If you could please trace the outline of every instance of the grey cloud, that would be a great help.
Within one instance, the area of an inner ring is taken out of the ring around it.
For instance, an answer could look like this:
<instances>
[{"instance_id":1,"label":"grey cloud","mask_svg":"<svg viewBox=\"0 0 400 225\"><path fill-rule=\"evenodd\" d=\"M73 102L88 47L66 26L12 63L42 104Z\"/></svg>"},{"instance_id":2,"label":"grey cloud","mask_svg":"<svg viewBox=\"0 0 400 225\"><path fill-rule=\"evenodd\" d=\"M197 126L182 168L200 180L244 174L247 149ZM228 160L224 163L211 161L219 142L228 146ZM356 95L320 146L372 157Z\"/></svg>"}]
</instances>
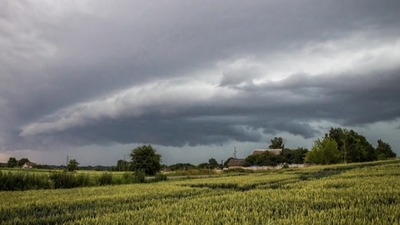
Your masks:
<instances>
[{"instance_id":1,"label":"grey cloud","mask_svg":"<svg viewBox=\"0 0 400 225\"><path fill-rule=\"evenodd\" d=\"M257 79L274 75L273 68L263 68L244 63L241 67L219 68L220 62L234 62L239 59L253 59L261 65L266 65L275 60L282 60L277 56L288 55L305 46L345 39L355 33L367 33L376 38L371 41L394 43L398 41L399 1L376 1L370 0L357 2L308 0L300 1L203 1L199 2L175 1L159 3L123 1L115 2L71 2L62 7L52 9L52 2L44 7L40 3L21 1L6 1L5 6L0 9L0 88L0 144L5 148L41 148L54 143L80 145L93 144L148 142L171 146L220 144L230 140L247 141L258 141L264 139L264 135L284 131L307 138L317 135L319 131L308 125L312 120L332 120L345 125L359 125L381 121L389 121L399 117L398 99L399 70L397 62L391 69L378 67L383 63L372 57L375 61L354 65L355 70L347 69L339 73L315 74L296 68L290 72L292 76L280 81L258 84ZM79 114L83 110L78 107L84 103L92 104L127 90L161 82L172 83L185 78L208 84L209 89L178 92L182 88L191 89L192 82L176 83L177 95L165 93L166 86L151 86L162 95L148 100L148 105L129 106L137 97L133 97L120 108L112 104L103 104L91 113ZM69 119L78 113L82 122L67 126L49 129L51 133L41 132L28 136L19 136L28 125ZM361 71L360 64L372 67L372 71ZM176 101L185 96L193 92L193 99ZM215 91L211 98L201 99L204 94ZM214 79L211 74L201 74L201 71L216 71ZM106 112L114 107L118 113L114 114ZM371 42L360 42L359 45L367 45ZM142 110L142 114L135 114L138 109Z\"/></svg>"},{"instance_id":2,"label":"grey cloud","mask_svg":"<svg viewBox=\"0 0 400 225\"><path fill-rule=\"evenodd\" d=\"M180 110L165 114L158 110L134 117L126 115L124 119L103 119L82 127L75 127L56 133L54 137L64 137L78 140L78 144L92 144L98 142L134 143L139 141L171 146L221 144L231 139L243 141L260 141L263 137L256 131L261 128L266 134L276 133L284 131L307 138L315 137L320 132L308 124L313 121L324 120L336 121L345 125L356 125L372 123L379 121L389 121L399 118L400 110L397 98L400 94L396 84L400 83L397 70L378 77L371 75L362 77L367 83L363 84L360 77L337 75L329 78L300 75L301 79L296 76L291 77L276 84L265 85L256 90L247 90L246 94L233 99L226 99L222 101L214 101L192 105L188 102L183 102L184 107L178 106L184 111ZM220 118L233 117L229 121ZM380 88L385 86L384 95ZM238 127L247 127L247 129L238 129ZM311 94L308 89L312 89Z\"/></svg>"}]
</instances>

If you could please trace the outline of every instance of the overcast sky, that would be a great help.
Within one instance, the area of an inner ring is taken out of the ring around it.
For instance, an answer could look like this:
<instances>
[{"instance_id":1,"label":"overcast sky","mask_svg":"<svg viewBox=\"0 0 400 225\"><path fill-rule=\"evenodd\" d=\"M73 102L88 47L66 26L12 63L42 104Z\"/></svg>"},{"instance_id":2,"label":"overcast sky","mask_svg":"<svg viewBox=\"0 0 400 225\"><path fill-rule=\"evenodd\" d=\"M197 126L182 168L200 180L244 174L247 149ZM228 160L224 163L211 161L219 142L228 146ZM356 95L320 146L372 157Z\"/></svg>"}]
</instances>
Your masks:
<instances>
[{"instance_id":1,"label":"overcast sky","mask_svg":"<svg viewBox=\"0 0 400 225\"><path fill-rule=\"evenodd\" d=\"M155 1L36 0L6 0L1 2L0 13L0 161L6 162L10 156L28 158L37 163L64 164L67 156L75 158L83 165L114 165L118 159L128 158L130 150L141 144L152 144L162 156L163 162L169 164L180 162L201 163L212 157L220 161L232 156L235 145L238 157L244 157L255 148L266 148L274 136L282 136L287 147L311 147L314 139L324 136L331 126L352 129L365 136L372 145L379 139L389 143L396 152L400 155L400 1L396 0L333 0L327 1L311 0L219 1L189 1L185 0Z\"/></svg>"}]
</instances>

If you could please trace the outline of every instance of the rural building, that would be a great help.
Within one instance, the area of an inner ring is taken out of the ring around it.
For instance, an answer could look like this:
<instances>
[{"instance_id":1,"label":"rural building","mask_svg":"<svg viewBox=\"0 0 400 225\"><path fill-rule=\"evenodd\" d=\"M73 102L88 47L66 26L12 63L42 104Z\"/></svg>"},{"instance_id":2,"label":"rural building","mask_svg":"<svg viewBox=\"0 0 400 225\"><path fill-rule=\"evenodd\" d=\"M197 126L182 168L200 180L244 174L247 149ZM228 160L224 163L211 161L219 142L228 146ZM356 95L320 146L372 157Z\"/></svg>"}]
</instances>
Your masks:
<instances>
[{"instance_id":1,"label":"rural building","mask_svg":"<svg viewBox=\"0 0 400 225\"><path fill-rule=\"evenodd\" d=\"M255 149L252 155L260 155L266 152L268 152L274 155L280 155L282 153L282 149Z\"/></svg>"},{"instance_id":2,"label":"rural building","mask_svg":"<svg viewBox=\"0 0 400 225\"><path fill-rule=\"evenodd\" d=\"M37 165L36 164L31 162L27 162L21 167L25 169L28 168L28 169L33 168L33 166Z\"/></svg>"},{"instance_id":3,"label":"rural building","mask_svg":"<svg viewBox=\"0 0 400 225\"><path fill-rule=\"evenodd\" d=\"M228 163L228 165L227 163L228 168L232 169L230 168L240 168L244 167L246 163L245 159L243 159L231 158Z\"/></svg>"}]
</instances>

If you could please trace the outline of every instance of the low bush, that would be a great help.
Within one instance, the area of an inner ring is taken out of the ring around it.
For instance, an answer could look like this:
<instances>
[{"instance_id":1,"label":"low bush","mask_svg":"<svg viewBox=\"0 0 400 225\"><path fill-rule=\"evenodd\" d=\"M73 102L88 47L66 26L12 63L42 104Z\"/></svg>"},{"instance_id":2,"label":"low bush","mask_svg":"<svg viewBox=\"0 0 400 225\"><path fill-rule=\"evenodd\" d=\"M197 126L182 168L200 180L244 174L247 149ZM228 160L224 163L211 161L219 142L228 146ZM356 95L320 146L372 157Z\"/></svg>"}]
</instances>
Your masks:
<instances>
[{"instance_id":1,"label":"low bush","mask_svg":"<svg viewBox=\"0 0 400 225\"><path fill-rule=\"evenodd\" d=\"M80 175L76 175L76 182L78 187L84 187L91 186L93 185L91 181L90 176L87 174L78 174Z\"/></svg>"},{"instance_id":2,"label":"low bush","mask_svg":"<svg viewBox=\"0 0 400 225\"><path fill-rule=\"evenodd\" d=\"M165 174L161 173L157 173L155 176L154 181L166 181L167 180L167 176Z\"/></svg>"},{"instance_id":3,"label":"low bush","mask_svg":"<svg viewBox=\"0 0 400 225\"><path fill-rule=\"evenodd\" d=\"M98 179L98 184L101 185L108 185L113 184L113 177L111 173L103 173Z\"/></svg>"},{"instance_id":4,"label":"low bush","mask_svg":"<svg viewBox=\"0 0 400 225\"><path fill-rule=\"evenodd\" d=\"M59 188L70 188L79 187L90 186L90 180L89 176L85 174L81 174L77 175L73 173L63 171L65 172L58 172L52 173L50 174L50 178L53 183L54 188L58 189Z\"/></svg>"},{"instance_id":5,"label":"low bush","mask_svg":"<svg viewBox=\"0 0 400 225\"><path fill-rule=\"evenodd\" d=\"M134 173L130 172L126 172L128 173L124 173L122 176L122 178L121 183L126 184L135 183L135 178Z\"/></svg>"},{"instance_id":6,"label":"low bush","mask_svg":"<svg viewBox=\"0 0 400 225\"><path fill-rule=\"evenodd\" d=\"M57 172L50 174L50 179L52 180L54 188L71 188L75 186L73 177L70 173L64 172Z\"/></svg>"},{"instance_id":7,"label":"low bush","mask_svg":"<svg viewBox=\"0 0 400 225\"><path fill-rule=\"evenodd\" d=\"M145 181L145 173L142 171L137 171L139 172L135 172L134 175L134 182L137 183L144 183Z\"/></svg>"},{"instance_id":8,"label":"low bush","mask_svg":"<svg viewBox=\"0 0 400 225\"><path fill-rule=\"evenodd\" d=\"M49 182L48 176L44 175L39 175L34 173L22 172L12 172L4 173L0 171L0 190L13 191L18 190L41 189L48 189L52 187L51 182Z\"/></svg>"}]
</instances>

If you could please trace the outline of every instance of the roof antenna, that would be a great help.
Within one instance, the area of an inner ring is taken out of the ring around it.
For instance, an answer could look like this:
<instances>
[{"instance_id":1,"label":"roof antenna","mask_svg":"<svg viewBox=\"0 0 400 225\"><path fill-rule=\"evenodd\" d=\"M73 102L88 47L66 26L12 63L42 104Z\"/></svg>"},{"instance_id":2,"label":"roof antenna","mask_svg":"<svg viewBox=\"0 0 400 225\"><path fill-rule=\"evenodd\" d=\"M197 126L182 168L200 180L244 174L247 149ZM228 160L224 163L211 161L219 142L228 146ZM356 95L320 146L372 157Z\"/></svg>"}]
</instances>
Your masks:
<instances>
[{"instance_id":1,"label":"roof antenna","mask_svg":"<svg viewBox=\"0 0 400 225\"><path fill-rule=\"evenodd\" d=\"M237 153L236 146L234 146L234 150L233 155L234 158L237 158L236 153Z\"/></svg>"}]
</instances>

